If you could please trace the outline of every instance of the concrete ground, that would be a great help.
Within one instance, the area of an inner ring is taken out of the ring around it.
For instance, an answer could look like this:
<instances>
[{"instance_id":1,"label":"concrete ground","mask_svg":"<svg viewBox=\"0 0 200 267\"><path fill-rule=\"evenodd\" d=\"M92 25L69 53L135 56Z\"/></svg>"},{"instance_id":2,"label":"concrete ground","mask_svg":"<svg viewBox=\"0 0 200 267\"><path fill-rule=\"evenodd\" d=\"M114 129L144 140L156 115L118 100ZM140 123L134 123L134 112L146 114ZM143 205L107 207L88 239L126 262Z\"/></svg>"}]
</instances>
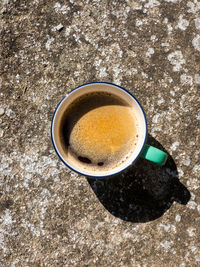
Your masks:
<instances>
[{"instance_id":1,"label":"concrete ground","mask_svg":"<svg viewBox=\"0 0 200 267\"><path fill-rule=\"evenodd\" d=\"M0 124L0 266L6 267L59 266L130 266L145 267L176 266L183 267L200 266L200 190L199 144L200 96L199 92L200 80L200 2L196 0L128 0L120 1L76 0L62 1L34 0L30 1L2 0L0 4L1 51ZM169 160L163 168L141 159L127 171L121 175L105 181L93 180L70 171L58 158L53 149L50 138L50 128L52 115L58 103L67 92L79 85L94 81L106 81L121 85L134 94L141 101L147 116L149 127L148 143L163 149L169 153Z\"/></svg>"}]
</instances>

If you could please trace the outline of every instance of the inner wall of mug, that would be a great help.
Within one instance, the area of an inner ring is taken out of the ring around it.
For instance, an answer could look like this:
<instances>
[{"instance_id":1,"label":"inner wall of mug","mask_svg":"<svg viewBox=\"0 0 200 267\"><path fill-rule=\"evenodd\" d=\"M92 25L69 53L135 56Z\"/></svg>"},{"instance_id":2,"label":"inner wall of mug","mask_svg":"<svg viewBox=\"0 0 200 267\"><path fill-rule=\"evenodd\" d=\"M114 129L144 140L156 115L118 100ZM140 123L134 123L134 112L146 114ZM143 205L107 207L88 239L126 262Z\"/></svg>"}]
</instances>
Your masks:
<instances>
[{"instance_id":1,"label":"inner wall of mug","mask_svg":"<svg viewBox=\"0 0 200 267\"><path fill-rule=\"evenodd\" d=\"M147 128L145 116L140 105L134 97L127 91L117 86L111 84L103 83L92 83L85 85L81 86L75 89L64 98L61 102L57 108L56 112L55 112L52 124L52 137L53 141L56 151L65 164L76 171L85 175L91 176L95 176L99 177L112 175L121 171L126 168L133 163L133 161L137 158L141 151L144 145L146 137ZM78 164L78 158L77 161L69 157L63 149L60 140L59 136L60 136L59 132L61 120L64 112L72 102L73 102L78 98L87 93L91 93L92 92L108 92L113 94L121 98L126 102L133 108L134 112L137 122L137 128L139 137L135 148L131 156L125 161L120 165L112 169L99 171L87 170L81 165L83 164Z\"/></svg>"}]
</instances>

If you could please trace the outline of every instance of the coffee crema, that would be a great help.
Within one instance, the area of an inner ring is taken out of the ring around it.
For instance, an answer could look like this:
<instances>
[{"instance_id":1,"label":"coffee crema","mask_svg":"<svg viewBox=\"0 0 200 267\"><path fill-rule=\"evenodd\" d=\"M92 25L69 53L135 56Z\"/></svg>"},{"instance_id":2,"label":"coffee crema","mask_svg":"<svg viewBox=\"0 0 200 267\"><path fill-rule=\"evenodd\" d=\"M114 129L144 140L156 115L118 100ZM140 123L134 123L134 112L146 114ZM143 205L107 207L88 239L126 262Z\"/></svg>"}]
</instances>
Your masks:
<instances>
[{"instance_id":1,"label":"coffee crema","mask_svg":"<svg viewBox=\"0 0 200 267\"><path fill-rule=\"evenodd\" d=\"M102 169L107 170L116 167L129 157L132 153L137 143L138 135L136 117L135 119L133 108L120 98L112 94L105 92L96 92L83 95L74 101L67 109L64 113L60 125L60 136L61 144L67 156L73 160L76 164L84 166L85 169L102 170Z\"/></svg>"}]
</instances>

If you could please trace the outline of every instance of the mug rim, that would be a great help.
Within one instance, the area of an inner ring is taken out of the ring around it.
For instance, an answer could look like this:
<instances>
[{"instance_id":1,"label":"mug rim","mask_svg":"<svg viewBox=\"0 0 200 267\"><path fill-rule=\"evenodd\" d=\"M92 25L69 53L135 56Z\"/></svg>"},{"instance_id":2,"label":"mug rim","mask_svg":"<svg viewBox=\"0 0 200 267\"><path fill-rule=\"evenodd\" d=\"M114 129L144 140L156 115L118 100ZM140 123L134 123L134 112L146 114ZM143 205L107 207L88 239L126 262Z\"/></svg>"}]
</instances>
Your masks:
<instances>
[{"instance_id":1,"label":"mug rim","mask_svg":"<svg viewBox=\"0 0 200 267\"><path fill-rule=\"evenodd\" d=\"M51 140L55 151L58 156L63 163L69 168L73 171L81 175L82 175L93 178L105 178L113 176L118 174L125 170L129 167L137 160L143 149L145 145L147 137L148 129L148 127L146 115L142 106L136 97L130 92L126 89L120 86L113 83L107 82L90 82L81 85L73 89L64 96L58 104L53 114L51 122ZM145 130L146 130L144 139L143 144L139 152L135 158L129 165L118 171L111 174L105 175L90 175L82 172L74 168L67 163L62 157L56 147L53 136L53 124L55 117L57 111L64 100L73 92L83 87L92 84L104 84L111 85L120 89L126 92L127 93L136 101L140 108L142 112L145 124Z\"/></svg>"}]
</instances>

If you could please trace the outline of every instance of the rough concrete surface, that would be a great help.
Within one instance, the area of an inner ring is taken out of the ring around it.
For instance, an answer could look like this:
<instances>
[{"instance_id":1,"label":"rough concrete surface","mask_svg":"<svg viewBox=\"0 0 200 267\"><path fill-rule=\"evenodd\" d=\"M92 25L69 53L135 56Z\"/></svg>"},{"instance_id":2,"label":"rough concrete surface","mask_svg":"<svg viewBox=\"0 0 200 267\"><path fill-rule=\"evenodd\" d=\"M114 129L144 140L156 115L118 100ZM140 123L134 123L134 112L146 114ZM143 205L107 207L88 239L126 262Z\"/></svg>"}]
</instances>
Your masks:
<instances>
[{"instance_id":1,"label":"rough concrete surface","mask_svg":"<svg viewBox=\"0 0 200 267\"><path fill-rule=\"evenodd\" d=\"M196 0L126 0L122 1L76 0L63 1L33 0L1 0L0 4L1 28L0 41L1 56L0 119L0 265L4 267L60 266L136 266L140 267L169 266L200 266L200 190L199 143L200 97L199 93L200 79L200 2ZM105 181L92 180L71 171L60 162L51 144L50 135L51 118L58 103L67 92L79 85L94 81L106 81L115 83L124 87L134 94L141 102L146 112L149 126L148 142L169 152L169 159L165 167L159 167L141 159L127 171L121 175Z\"/></svg>"}]
</instances>

